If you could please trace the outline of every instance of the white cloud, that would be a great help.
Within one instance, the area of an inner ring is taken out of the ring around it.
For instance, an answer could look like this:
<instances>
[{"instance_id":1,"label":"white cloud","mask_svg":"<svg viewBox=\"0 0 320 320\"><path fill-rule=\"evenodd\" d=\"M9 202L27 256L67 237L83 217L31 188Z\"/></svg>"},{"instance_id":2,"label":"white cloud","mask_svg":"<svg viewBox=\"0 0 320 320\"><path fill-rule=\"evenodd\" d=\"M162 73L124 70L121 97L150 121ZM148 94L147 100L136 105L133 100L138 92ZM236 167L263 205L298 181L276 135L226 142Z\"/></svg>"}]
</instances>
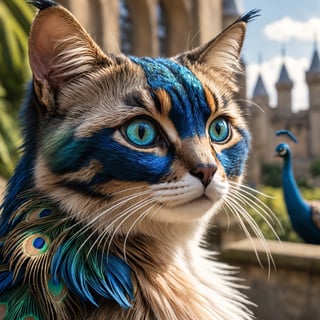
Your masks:
<instances>
[{"instance_id":1,"label":"white cloud","mask_svg":"<svg viewBox=\"0 0 320 320\"><path fill-rule=\"evenodd\" d=\"M247 66L248 92L248 97L252 97L253 90L256 83L259 71L261 73L269 96L271 106L276 106L277 102L277 95L275 87L275 84L278 80L283 61L283 57L277 56L260 64L251 64ZM299 58L299 59L288 56L285 59L285 63L290 77L294 84L292 95L293 110L296 111L308 108L308 92L305 80L305 71L309 68L310 60L307 58Z\"/></svg>"},{"instance_id":2,"label":"white cloud","mask_svg":"<svg viewBox=\"0 0 320 320\"><path fill-rule=\"evenodd\" d=\"M281 42L292 40L305 41L312 41L320 37L320 18L311 18L306 21L300 21L294 20L289 17L285 17L280 20L274 22L266 26L263 30L264 33L269 39L274 40Z\"/></svg>"}]
</instances>

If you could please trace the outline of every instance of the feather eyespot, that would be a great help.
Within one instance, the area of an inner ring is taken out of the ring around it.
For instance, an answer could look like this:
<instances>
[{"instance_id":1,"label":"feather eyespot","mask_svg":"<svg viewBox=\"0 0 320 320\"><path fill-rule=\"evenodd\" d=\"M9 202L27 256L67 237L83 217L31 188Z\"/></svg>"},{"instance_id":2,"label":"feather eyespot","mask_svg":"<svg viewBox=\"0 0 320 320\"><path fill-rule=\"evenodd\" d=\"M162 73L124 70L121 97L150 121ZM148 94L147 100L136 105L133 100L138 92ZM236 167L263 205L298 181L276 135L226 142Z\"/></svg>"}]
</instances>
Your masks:
<instances>
[{"instance_id":1,"label":"feather eyespot","mask_svg":"<svg viewBox=\"0 0 320 320\"><path fill-rule=\"evenodd\" d=\"M35 234L33 235L28 237L25 241L23 247L26 255L30 256L31 257L38 256L45 253L48 250L50 242L47 236L40 234Z\"/></svg>"},{"instance_id":2,"label":"feather eyespot","mask_svg":"<svg viewBox=\"0 0 320 320\"><path fill-rule=\"evenodd\" d=\"M29 214L28 213L26 219L28 222L32 222L46 217L51 216L53 212L51 211L53 210L45 208L42 208L31 211Z\"/></svg>"},{"instance_id":3,"label":"feather eyespot","mask_svg":"<svg viewBox=\"0 0 320 320\"><path fill-rule=\"evenodd\" d=\"M63 283L62 281L56 281L51 278L48 280L47 287L48 285L48 290L50 294L55 301L59 302L63 300L67 294L67 289Z\"/></svg>"}]
</instances>

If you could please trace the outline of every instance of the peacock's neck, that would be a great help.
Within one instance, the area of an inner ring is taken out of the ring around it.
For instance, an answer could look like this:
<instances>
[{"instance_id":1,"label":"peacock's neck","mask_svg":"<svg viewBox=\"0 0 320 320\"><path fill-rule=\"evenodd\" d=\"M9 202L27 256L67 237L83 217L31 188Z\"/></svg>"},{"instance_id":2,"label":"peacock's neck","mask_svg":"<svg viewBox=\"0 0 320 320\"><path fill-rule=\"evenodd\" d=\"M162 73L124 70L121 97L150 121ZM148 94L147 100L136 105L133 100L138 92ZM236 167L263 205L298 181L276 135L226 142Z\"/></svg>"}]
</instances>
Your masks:
<instances>
[{"instance_id":1,"label":"peacock's neck","mask_svg":"<svg viewBox=\"0 0 320 320\"><path fill-rule=\"evenodd\" d=\"M309 212L309 207L302 197L294 176L293 169L292 159L290 155L284 159L283 178L283 188L285 201L287 209L292 220L293 219L301 219L301 217Z\"/></svg>"}]
</instances>

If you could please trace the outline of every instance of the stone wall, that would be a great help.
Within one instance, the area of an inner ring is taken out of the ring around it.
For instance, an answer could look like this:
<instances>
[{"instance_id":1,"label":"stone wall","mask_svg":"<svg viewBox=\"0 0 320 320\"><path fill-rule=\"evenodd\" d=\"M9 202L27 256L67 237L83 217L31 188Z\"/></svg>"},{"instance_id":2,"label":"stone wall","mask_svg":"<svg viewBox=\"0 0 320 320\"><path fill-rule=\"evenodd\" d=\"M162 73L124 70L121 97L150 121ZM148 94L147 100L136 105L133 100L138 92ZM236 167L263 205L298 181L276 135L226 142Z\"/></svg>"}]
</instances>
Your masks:
<instances>
[{"instance_id":1,"label":"stone wall","mask_svg":"<svg viewBox=\"0 0 320 320\"><path fill-rule=\"evenodd\" d=\"M264 248L259 240L254 239L252 244L249 240L243 240L229 244L223 251L221 255L221 259L233 265L240 267L240 276L245 280L245 284L251 287L245 292L249 297L249 299L258 305L253 310L258 320L313 320L320 319L320 310L319 306L320 296L320 246L294 243L271 241L267 242L274 260L275 266L268 270L268 263ZM259 264L252 246L256 246L257 251L262 263L263 269Z\"/></svg>"}]
</instances>

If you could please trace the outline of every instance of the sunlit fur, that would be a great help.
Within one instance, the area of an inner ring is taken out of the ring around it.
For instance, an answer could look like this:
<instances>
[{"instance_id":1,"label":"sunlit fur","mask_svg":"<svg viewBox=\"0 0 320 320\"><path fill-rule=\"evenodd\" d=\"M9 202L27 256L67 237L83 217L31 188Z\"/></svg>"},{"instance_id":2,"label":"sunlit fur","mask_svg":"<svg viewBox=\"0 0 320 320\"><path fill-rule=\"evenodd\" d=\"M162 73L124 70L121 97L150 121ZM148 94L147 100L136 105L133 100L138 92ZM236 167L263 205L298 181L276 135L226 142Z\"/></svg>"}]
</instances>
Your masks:
<instances>
[{"instance_id":1,"label":"sunlit fur","mask_svg":"<svg viewBox=\"0 0 320 320\"><path fill-rule=\"evenodd\" d=\"M272 216L268 209L251 194L253 190L242 185L246 161L250 146L250 134L241 110L232 98L236 89L236 74L239 70L239 58L247 22L256 15L254 11L242 17L209 43L169 59L158 59L105 55L70 13L50 0L32 1L40 10L32 26L29 44L29 54L33 77L23 110L24 141L22 158L8 186L0 221L0 310L4 310L6 319L21 319L26 315L44 319L131 319L137 320L252 319L249 303L240 291L233 269L218 261L199 245L213 215L225 208L235 215L250 238L247 224L256 235L263 239L261 232L244 207L248 204L272 226ZM132 119L149 119L156 131L156 139L145 146L134 144L125 131ZM228 125L228 133L222 141L214 140L210 133L210 125L217 119L224 119Z\"/></svg>"}]
</instances>

